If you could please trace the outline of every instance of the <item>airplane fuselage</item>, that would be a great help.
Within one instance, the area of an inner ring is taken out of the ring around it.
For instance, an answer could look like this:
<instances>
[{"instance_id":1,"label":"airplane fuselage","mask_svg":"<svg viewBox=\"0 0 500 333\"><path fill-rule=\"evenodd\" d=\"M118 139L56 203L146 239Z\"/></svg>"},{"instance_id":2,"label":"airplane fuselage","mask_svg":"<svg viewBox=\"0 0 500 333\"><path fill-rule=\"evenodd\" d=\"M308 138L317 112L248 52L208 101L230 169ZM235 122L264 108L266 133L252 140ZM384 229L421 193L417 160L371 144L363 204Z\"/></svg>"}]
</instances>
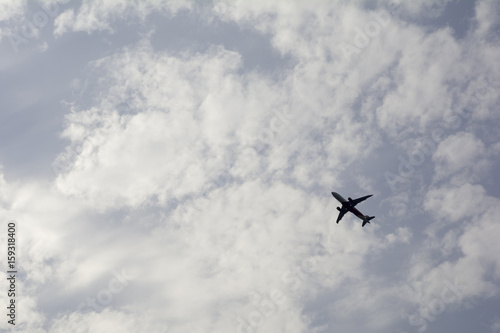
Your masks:
<instances>
[{"instance_id":1,"label":"airplane fuselage","mask_svg":"<svg viewBox=\"0 0 500 333\"><path fill-rule=\"evenodd\" d=\"M364 219L365 215L361 213L358 209L352 206L349 202L349 201L344 198L339 194L335 192L332 192L332 194L341 204L342 202L343 207L347 209L347 210L351 212L359 218L362 219Z\"/></svg>"}]
</instances>

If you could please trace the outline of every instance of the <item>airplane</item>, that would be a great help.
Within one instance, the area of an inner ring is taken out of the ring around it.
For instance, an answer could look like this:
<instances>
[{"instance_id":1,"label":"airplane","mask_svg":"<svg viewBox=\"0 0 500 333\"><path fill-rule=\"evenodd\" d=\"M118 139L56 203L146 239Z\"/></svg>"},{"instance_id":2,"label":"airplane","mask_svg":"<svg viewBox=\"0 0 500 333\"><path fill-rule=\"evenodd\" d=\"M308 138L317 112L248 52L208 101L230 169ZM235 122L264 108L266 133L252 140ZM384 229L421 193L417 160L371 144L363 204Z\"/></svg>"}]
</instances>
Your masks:
<instances>
[{"instance_id":1,"label":"airplane","mask_svg":"<svg viewBox=\"0 0 500 333\"><path fill-rule=\"evenodd\" d=\"M370 223L370 221L376 216L371 216L363 215L359 210L354 207L361 202L372 196L373 195L368 195L354 200L348 197L348 201L339 194L335 192L331 192L334 197L342 204L342 208L337 207L339 214L336 223L338 224L344 215L346 213L349 211L355 215L362 220L363 220L362 227L364 227L366 223Z\"/></svg>"}]
</instances>

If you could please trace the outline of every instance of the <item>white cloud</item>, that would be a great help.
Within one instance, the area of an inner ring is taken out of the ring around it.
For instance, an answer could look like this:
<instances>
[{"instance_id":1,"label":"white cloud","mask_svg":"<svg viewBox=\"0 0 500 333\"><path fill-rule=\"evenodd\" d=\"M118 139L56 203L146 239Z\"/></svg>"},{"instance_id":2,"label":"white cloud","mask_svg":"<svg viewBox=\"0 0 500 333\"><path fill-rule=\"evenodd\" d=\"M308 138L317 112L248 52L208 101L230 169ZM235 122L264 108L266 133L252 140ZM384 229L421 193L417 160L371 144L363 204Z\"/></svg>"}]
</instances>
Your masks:
<instances>
[{"instance_id":1,"label":"white cloud","mask_svg":"<svg viewBox=\"0 0 500 333\"><path fill-rule=\"evenodd\" d=\"M306 153L300 152L300 137L314 144L310 134L319 123L316 117L305 114L301 123L290 117L289 124L273 134L273 140L266 144L258 139L262 129L273 129L279 117L271 110L287 110L287 82L272 85L268 79L254 73L241 77L235 75L241 64L237 54L219 48L206 55L186 54L184 60L164 54L151 55L150 47L140 44L137 48L97 61L94 68L111 87L96 107L68 114L66 131L62 134L73 143L60 158L67 163L67 170L58 176L55 185L66 195L82 198L93 207L138 209L157 205L167 208L174 199L178 209L152 223L159 229L152 232L153 239L132 239L128 231L114 242L107 233L89 245L78 242L80 251L71 255L80 264L68 263L63 266L73 292L90 285L98 287L95 282L112 263L126 263L135 258L133 266L136 271L149 272L147 278L133 283L143 295L134 302L165 308L177 331L189 330L193 311L200 313L195 323L235 329L238 316L246 316L254 310L248 298L253 292L266 296L275 288L283 291L292 302L287 311L277 313L264 324L280 328L296 322L295 331L306 324L292 315L300 312L300 301L318 282L336 288L347 277L359 277L364 253L377 246L374 235L355 235L352 227L342 230L331 239L335 250L304 282L296 277L283 280L286 273L310 257L315 245L315 235L324 232L324 211L331 208L331 198L315 203L299 189L286 184L284 180L291 176L300 184L312 184L323 179L308 169L312 159L323 161L324 148L320 146ZM247 165L237 163L233 172L234 147L246 146L269 150L269 156L255 155L261 169L272 172L289 167L287 161L294 155L298 156L292 170L306 167L308 176L301 178L288 171L266 180L255 180L245 172ZM360 150L347 136L368 140L355 122L347 118L327 147L343 152L329 162L339 167L342 159L352 160ZM215 321L207 309L221 303L217 311L226 311L226 304L234 304L232 314L221 322ZM94 253L98 247L102 259L90 260L83 254ZM128 241L140 244L141 254L126 245ZM217 185L218 175L230 177ZM166 259L170 264L163 269L151 270L161 266ZM301 289L289 290L297 280ZM334 279L329 278L333 269L338 272ZM274 156L280 156L283 162L277 163ZM117 252L102 248L121 249ZM289 139L294 132L298 138ZM361 237L356 243L352 237Z\"/></svg>"},{"instance_id":2,"label":"white cloud","mask_svg":"<svg viewBox=\"0 0 500 333\"><path fill-rule=\"evenodd\" d=\"M261 74L251 73L240 75L241 59L238 54L218 48L204 54L185 53L178 57L164 53L154 54L146 43L94 62L94 71L107 85L105 96L91 109L75 112L69 117L64 135L73 141L69 151L68 170L59 176L56 183L63 193L85 198L100 208L127 207L134 209L158 203L164 207L176 199L178 207L155 225L166 225L158 230L146 250L149 264L159 266L160 258L169 260L169 269L150 274L148 283L155 286L156 305L166 306L171 317L180 321L172 327L181 332L190 326L184 323L195 308L200 314L196 323L235 328L238 315L246 320L253 309L249 294L268 295L273 288L289 290L281 276L311 254L306 244L314 244L315 234L325 232L318 222L331 201L302 211L311 201L301 191L326 182L339 183L335 176L328 178L322 170L338 176L352 163L364 159L381 144L377 131L377 124L398 144L398 132L412 123L424 129L443 117L444 111L451 108L455 97L448 93L447 79L469 79L473 74L452 72L453 64L462 61L460 49L465 46L455 41L449 29L426 33L414 26L403 26L394 18L366 48L347 60L338 45L342 42L354 43L357 26L363 28L374 16L353 6L346 7L337 12L311 7L307 9L288 5L240 3L225 9L224 18L238 22L257 22L257 28L271 34L273 45L284 54L293 54L298 65L279 82L272 82ZM401 228L381 239L374 234L358 234L342 223L334 234L331 253L295 291L287 291L287 315L300 313L300 302L313 300L323 287L336 290L348 279L362 281L366 254L386 250L411 242L413 232L407 228ZM430 190L423 206L440 218L456 221L471 217L485 210L484 190L479 186L462 184ZM443 280L462 268L434 262L424 263L428 256L422 256L407 280L415 289L401 297L411 303L425 304L439 293ZM477 145L457 156L445 153L462 137L458 135L441 142L434 159L455 165L458 170L473 160L471 154L482 154ZM271 142L261 142L262 131L271 129L273 110L290 110L293 114L282 130L273 132ZM233 306L233 320L216 322L205 309L221 299ZM485 295L489 287L478 270L466 277L467 283L479 283L477 290L466 295ZM394 299L402 287L393 290L381 289L380 296L372 298L372 308ZM283 314L278 312L262 325L278 330L284 326L277 321ZM381 330L395 320L394 316L386 313L383 320L370 321ZM366 292L353 287L348 300L366 300ZM249 147L255 153L242 159L235 147ZM458 238L450 236L447 254L458 246ZM331 16L344 19L341 25L330 23ZM352 112L357 98L363 100L358 112ZM160 251L156 248L167 239L172 243ZM214 181L220 176L227 177L222 185ZM354 302L344 311L354 314ZM255 181L255 174L264 175L264 181ZM286 223L291 220L296 221L291 229ZM174 273L183 272L181 280ZM343 306L341 301L331 311ZM300 325L308 326L305 317ZM259 221L266 221L264 230ZM277 242L272 235L280 234Z\"/></svg>"},{"instance_id":3,"label":"white cloud","mask_svg":"<svg viewBox=\"0 0 500 333\"><path fill-rule=\"evenodd\" d=\"M155 58L148 55L149 49L139 49L122 55L101 60L97 66L108 72L113 83L105 100L101 102L101 111L96 108L68 115L68 126L63 135L74 142L73 148L60 157L59 165L68 160L69 172L58 177L57 184L65 193L88 196L98 205L128 205L137 206L155 195L161 204L174 198L201 193L203 185L209 185L222 172L231 173L230 146L255 141L260 129L257 121L272 109L272 104L279 103L281 93L258 76L249 76L247 83L237 81L234 73L240 65L239 55L220 49L214 49L212 54L196 56L188 60L182 60L165 54ZM133 113L121 114L115 109L126 102ZM278 93L274 96L269 93L273 90Z\"/></svg>"},{"instance_id":4,"label":"white cloud","mask_svg":"<svg viewBox=\"0 0 500 333\"><path fill-rule=\"evenodd\" d=\"M24 14L26 9L26 1L12 0L3 0L1 1L0 2L0 22L3 21L7 21L16 17L18 17Z\"/></svg>"},{"instance_id":5,"label":"white cloud","mask_svg":"<svg viewBox=\"0 0 500 333\"><path fill-rule=\"evenodd\" d=\"M15 31L18 27L19 23L25 20L27 8L27 1L5 0L0 0L0 42L9 42L13 45L12 36L14 33L15 43L22 37L15 35Z\"/></svg>"},{"instance_id":6,"label":"white cloud","mask_svg":"<svg viewBox=\"0 0 500 333\"><path fill-rule=\"evenodd\" d=\"M405 6L400 12L368 11L355 5L324 2L240 2L215 4L218 17L243 29L258 29L282 55L292 57L286 70L274 76L264 71L247 71L244 55L219 45L196 51L157 52L147 39L110 52L86 66L88 77L72 80L76 96L90 96L85 107L74 101L61 136L71 142L54 163L60 169L53 183L31 180L8 183L0 177L1 217L15 216L20 222L24 249L23 268L31 273L21 282L31 306L23 312L33 318L27 330L43 325L50 332L115 330L160 332L235 331L241 323L252 326L252 313L278 289L286 299L257 325L261 331L285 332L352 330L390 331L400 320L399 316L412 306L421 314L457 276L464 302L497 295L498 263L497 228L498 202L477 181L488 168L478 167L478 161L493 161L496 144L467 132L481 121L495 119L494 107L498 94L480 84L480 78L496 68L493 56L498 49L472 30L471 37L456 41L449 29L427 30L404 21L405 17L421 17L423 10L443 11L444 3L433 1ZM458 95L475 96L485 96L472 106L473 117L461 120L466 129L442 139L433 157L436 168L421 176L423 186L408 185L408 191L390 201L393 208L362 229L351 214L335 225L336 207L329 194L333 187L348 191L375 188L383 201L386 191L379 189L380 151L400 147L437 125L448 111L462 107ZM55 35L70 38L75 31L114 31L121 21L144 21L153 11L169 17L188 7L205 19L211 12L190 2L113 2L85 1L80 7L64 11L55 21ZM77 308L109 287L116 271L123 269L135 277L100 310ZM388 22L379 21L380 31L348 58L340 46L344 43L356 46L360 32L374 27L378 15L387 15ZM445 305L448 312L464 305L459 299ZM418 228L426 228L424 241ZM474 178L461 175L467 169ZM391 222L409 222L403 227ZM217 25L214 16L206 21Z\"/></svg>"},{"instance_id":7,"label":"white cloud","mask_svg":"<svg viewBox=\"0 0 500 333\"><path fill-rule=\"evenodd\" d=\"M491 164L491 160L488 158L493 152L489 153L484 143L472 134L466 132L462 132L457 134L450 136L440 143L432 157L435 164L436 174L436 179L442 179L461 172L463 177L467 178L480 176L485 174Z\"/></svg>"},{"instance_id":8,"label":"white cloud","mask_svg":"<svg viewBox=\"0 0 500 333\"><path fill-rule=\"evenodd\" d=\"M138 19L144 21L148 15L154 12L159 12L165 15L175 15L178 11L191 8L192 3L188 1L136 1L120 0L114 1L88 0L83 2L76 12L72 9L65 11L58 16L55 22L55 26L54 35L59 36L70 31L83 31L90 33L96 31L113 31L113 24L122 20Z\"/></svg>"},{"instance_id":9,"label":"white cloud","mask_svg":"<svg viewBox=\"0 0 500 333\"><path fill-rule=\"evenodd\" d=\"M500 14L499 15L498 2L490 0L491 1L483 1L477 4L476 9L476 22L478 26L477 31L478 35L484 38L491 39L496 39L497 35L494 31L495 28L497 28Z\"/></svg>"},{"instance_id":10,"label":"white cloud","mask_svg":"<svg viewBox=\"0 0 500 333\"><path fill-rule=\"evenodd\" d=\"M54 34L56 37L62 35L67 32L68 27L74 22L74 9L68 9L57 16L54 22Z\"/></svg>"},{"instance_id":11,"label":"white cloud","mask_svg":"<svg viewBox=\"0 0 500 333\"><path fill-rule=\"evenodd\" d=\"M430 225L427 230L428 237L419 251L414 255L412 259L408 282L411 287L408 296L410 300L418 305L418 310L409 316L410 323L424 330L444 311L451 312L471 305L481 298L489 298L497 296L499 289L495 282L500 277L500 262L495 254L500 250L494 236L500 231L496 216L500 213L497 198L487 196L481 186L467 184L460 187L443 186L443 188L430 190L424 204L426 208L434 216L434 225ZM457 221L465 218L465 223L455 226L443 235L438 231L443 225L442 219Z\"/></svg>"},{"instance_id":12,"label":"white cloud","mask_svg":"<svg viewBox=\"0 0 500 333\"><path fill-rule=\"evenodd\" d=\"M393 233L386 235L386 239L388 243L389 244L393 244L399 242L404 243L408 243L410 240L412 236L412 232L408 228L402 227L398 227L400 228L397 228L395 233Z\"/></svg>"},{"instance_id":13,"label":"white cloud","mask_svg":"<svg viewBox=\"0 0 500 333\"><path fill-rule=\"evenodd\" d=\"M437 218L456 222L464 218L468 218L472 216L476 216L493 203L492 199L485 196L485 192L482 186L478 185L464 184L459 186L446 186L431 189L427 194L424 203L425 209L432 213Z\"/></svg>"}]
</instances>

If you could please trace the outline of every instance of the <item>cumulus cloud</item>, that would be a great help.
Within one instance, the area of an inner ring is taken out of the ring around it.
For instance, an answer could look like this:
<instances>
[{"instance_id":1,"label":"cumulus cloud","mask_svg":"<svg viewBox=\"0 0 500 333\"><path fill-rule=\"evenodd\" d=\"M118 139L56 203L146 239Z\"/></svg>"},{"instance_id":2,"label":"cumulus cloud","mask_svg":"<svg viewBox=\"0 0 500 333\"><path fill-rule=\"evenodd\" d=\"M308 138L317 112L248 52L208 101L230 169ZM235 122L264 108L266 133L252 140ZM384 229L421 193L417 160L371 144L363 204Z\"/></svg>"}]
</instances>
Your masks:
<instances>
[{"instance_id":1,"label":"cumulus cloud","mask_svg":"<svg viewBox=\"0 0 500 333\"><path fill-rule=\"evenodd\" d=\"M405 322L423 332L438 315L473 306L475 301L498 296L499 261L498 257L498 200L483 183L497 157L498 137L483 134L488 123L497 121L498 90L493 89L498 48L490 34L498 20L484 8L494 8L492 1L477 4L477 24L459 41L449 28L428 27L417 18L439 19L447 4L436 0L396 6L386 2L376 8L338 2L223 1L200 5L189 2L86 1L68 8L54 20L54 34L60 44L84 31L91 40L98 32L110 39L121 24L147 24L147 19L168 20L185 10L203 22L203 29L218 31L218 26L231 27L243 38L248 29L265 37L280 62L279 74L245 67L245 54L227 42L176 51L153 41L156 33L85 60L85 73L70 79L73 100L65 100L66 114L59 134L66 146L54 160L54 179L0 179L0 215L19 220L25 275L18 280L24 293L22 315L29 315L26 332L107 331L191 332L196 331L360 331L386 332ZM390 193L381 175L389 168L395 149L413 149L436 128L442 129L440 137L405 179L405 191ZM363 228L350 213L337 225L333 189L354 197L360 192L373 191L377 194L358 207L378 219Z\"/></svg>"},{"instance_id":2,"label":"cumulus cloud","mask_svg":"<svg viewBox=\"0 0 500 333\"><path fill-rule=\"evenodd\" d=\"M439 218L448 219L455 222L463 218L475 216L483 211L493 203L485 197L485 192L483 187L479 185L473 185L468 183L457 187L449 186L432 189L428 192L424 202L424 206L428 211L432 211Z\"/></svg>"},{"instance_id":3,"label":"cumulus cloud","mask_svg":"<svg viewBox=\"0 0 500 333\"><path fill-rule=\"evenodd\" d=\"M499 262L497 257L493 255L498 249L498 245L491 235L498 232L498 224L495 220L495 216L499 213L497 199L488 198L494 203L472 218L468 224L464 226L464 230L458 238L454 238L450 245L461 254L455 261L451 256L445 256L438 265L429 263L430 253L443 245L439 241L428 247L423 252L430 251L425 255L426 261L421 258L415 258L414 267L412 274L416 278L414 284L415 292L414 297L419 300L421 312L425 310L434 299L441 297L442 289L446 287L454 292L456 296L450 310L460 305L469 304L482 297L489 298L498 295L498 287L495 282L499 276ZM488 201L487 196L482 195L479 199ZM454 291L450 284L454 286Z\"/></svg>"},{"instance_id":4,"label":"cumulus cloud","mask_svg":"<svg viewBox=\"0 0 500 333\"><path fill-rule=\"evenodd\" d=\"M172 199L202 193L204 185L210 185L214 178L225 172L230 175L235 156L242 152L233 149L256 140L260 130L258 121L274 108L280 111L282 100L280 88L272 88L265 78L250 75L245 83L236 79L235 72L241 64L238 54L215 48L212 53L193 57L183 60L164 54L152 58L146 50L141 48L100 61L98 67L108 72L113 83L106 99L101 102L102 107L73 113L68 118L68 126L62 135L74 141L73 147L60 157L60 164L68 161L69 172L60 176L57 181L58 185L65 193L85 195L105 205L138 205L154 196L163 204ZM111 183L92 188L96 177ZM129 112L120 111L119 106L127 108ZM124 171L120 174L116 173L117 168ZM125 72L118 68L128 68Z\"/></svg>"},{"instance_id":5,"label":"cumulus cloud","mask_svg":"<svg viewBox=\"0 0 500 333\"><path fill-rule=\"evenodd\" d=\"M492 161L487 156L488 150L482 141L478 139L471 133L460 133L449 137L439 144L433 157L436 166L436 178L438 179L452 175L462 171L464 177L475 175L484 175Z\"/></svg>"},{"instance_id":6,"label":"cumulus cloud","mask_svg":"<svg viewBox=\"0 0 500 333\"><path fill-rule=\"evenodd\" d=\"M54 34L55 36L59 36L63 34L67 31L68 28L74 20L74 9L69 9L58 15L54 22Z\"/></svg>"},{"instance_id":7,"label":"cumulus cloud","mask_svg":"<svg viewBox=\"0 0 500 333\"><path fill-rule=\"evenodd\" d=\"M275 289L286 295L292 313L300 312L299 300L306 298L315 284L337 287L348 277L359 279L364 254L378 247L375 235L355 235L351 226L319 246L316 237L325 231L322 221L331 201L323 199L317 204L294 184L311 186L323 180L307 167L315 159L318 172L324 164L340 167L343 159L347 163L362 152L357 144L368 140L355 121L345 117L337 133L330 133L326 149L336 150L338 156L325 160L325 147L316 144L311 134L319 124L315 115L300 114L301 105L290 108L289 92L296 88L288 78L276 83L257 73L235 76L242 63L237 54L218 48L205 55L186 55L182 60L167 54L153 54L149 45L141 43L136 47L95 62L94 71L107 75L108 92L96 107L86 110L75 110L69 115L63 136L73 142L59 158L58 164L67 167L55 180L55 186L63 193L103 211L124 208L133 210L155 206L163 207L167 215L153 222L152 240L141 240L142 254L134 266L136 271L149 271L147 279L134 284L144 292L156 296L157 307L165 307L171 317L189 319L196 301L200 325L214 320L206 309L222 301L220 311L224 311L227 302L240 311L232 317L251 315L253 304L248 302L251 294L268 295ZM84 261L71 274L74 287L90 283L106 266L106 262ZM114 262L123 262L135 254L126 249L120 256L107 252L105 257ZM257 160L257 165L241 163L239 147L249 147L254 153L243 158ZM299 137L318 147L306 152L300 152ZM152 272L150 267L159 266L164 258L169 258L169 269ZM279 319L285 314L279 314L266 325L283 327ZM123 239L108 246L123 249L126 243ZM233 325L225 320L212 325ZM164 239L170 239L170 245L163 248ZM337 271L335 278L330 278L332 268ZM295 164L291 169L287 164L292 158ZM181 332L185 324L179 323L176 327ZM181 272L184 276L180 281L175 277ZM313 273L307 271L312 263ZM150 291L148 285L158 286ZM300 169L308 172L301 176ZM351 237L361 237L357 242Z\"/></svg>"}]
</instances>

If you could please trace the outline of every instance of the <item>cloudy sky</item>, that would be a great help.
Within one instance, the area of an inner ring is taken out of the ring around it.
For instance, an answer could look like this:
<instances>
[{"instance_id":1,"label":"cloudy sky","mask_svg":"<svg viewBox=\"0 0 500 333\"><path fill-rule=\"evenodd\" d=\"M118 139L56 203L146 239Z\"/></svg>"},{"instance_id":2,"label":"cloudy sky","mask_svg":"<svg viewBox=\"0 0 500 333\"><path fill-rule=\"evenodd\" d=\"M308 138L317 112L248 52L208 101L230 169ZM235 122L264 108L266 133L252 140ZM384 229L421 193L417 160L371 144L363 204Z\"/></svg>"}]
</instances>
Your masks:
<instances>
[{"instance_id":1,"label":"cloudy sky","mask_svg":"<svg viewBox=\"0 0 500 333\"><path fill-rule=\"evenodd\" d=\"M3 310L0 331L33 332L396 332L500 332L500 188L500 2L427 0L418 2L384 1L284 1L209 0L135 1L129 0L43 1L0 0L0 245L7 249L7 221L17 221L16 326L10 325ZM374 196L358 206L363 213L377 217L365 227L351 213L336 225L338 203L330 194L333 190L353 199L370 193ZM3 309L9 302L7 280L2 278L0 298ZM6 251L2 249L1 270L7 273Z\"/></svg>"}]
</instances>

